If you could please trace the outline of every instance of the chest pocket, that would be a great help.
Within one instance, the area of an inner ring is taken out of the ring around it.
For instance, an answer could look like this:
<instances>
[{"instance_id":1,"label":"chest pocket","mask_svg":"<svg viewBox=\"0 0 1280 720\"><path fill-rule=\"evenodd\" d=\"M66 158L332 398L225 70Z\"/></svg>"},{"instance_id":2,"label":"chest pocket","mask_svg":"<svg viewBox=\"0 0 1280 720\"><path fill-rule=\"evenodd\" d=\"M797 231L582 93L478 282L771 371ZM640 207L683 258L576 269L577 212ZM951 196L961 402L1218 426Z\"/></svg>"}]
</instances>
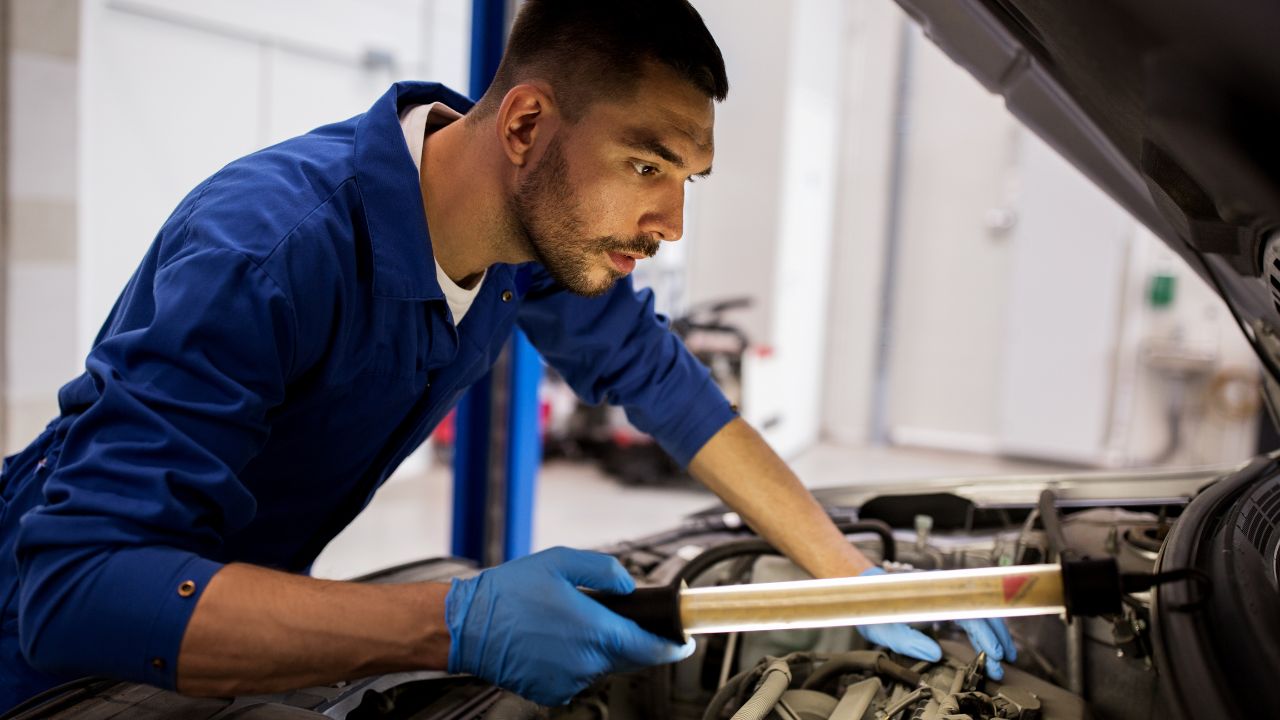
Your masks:
<instances>
[{"instance_id":1,"label":"chest pocket","mask_svg":"<svg viewBox=\"0 0 1280 720\"><path fill-rule=\"evenodd\" d=\"M364 320L355 325L351 334L353 339L346 353L358 375L383 375L406 379L424 375L433 363L433 354L449 353L454 342L446 327L432 317L434 312L438 312L433 303L401 302L375 302Z\"/></svg>"}]
</instances>

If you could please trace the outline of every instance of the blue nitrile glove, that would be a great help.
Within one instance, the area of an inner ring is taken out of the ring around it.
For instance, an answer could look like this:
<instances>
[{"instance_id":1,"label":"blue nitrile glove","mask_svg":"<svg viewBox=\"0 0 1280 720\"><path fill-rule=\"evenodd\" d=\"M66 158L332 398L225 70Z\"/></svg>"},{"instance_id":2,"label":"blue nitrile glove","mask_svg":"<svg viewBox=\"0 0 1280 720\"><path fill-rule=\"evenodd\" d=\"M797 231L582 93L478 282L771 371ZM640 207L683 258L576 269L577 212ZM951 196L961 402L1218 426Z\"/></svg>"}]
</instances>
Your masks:
<instances>
[{"instance_id":1,"label":"blue nitrile glove","mask_svg":"<svg viewBox=\"0 0 1280 720\"><path fill-rule=\"evenodd\" d=\"M957 622L967 633L975 650L986 653L986 674L993 680L1003 679L1003 670L999 662L1005 659L1012 661L1016 659L1016 648L1004 620L997 618L962 620ZM900 654L933 662L941 660L941 650L936 641L903 623L890 623L871 625L857 626L857 630L871 643L886 647ZM873 566L859 575L863 577L884 574L884 569Z\"/></svg>"},{"instance_id":2,"label":"blue nitrile glove","mask_svg":"<svg viewBox=\"0 0 1280 720\"><path fill-rule=\"evenodd\" d=\"M446 599L446 620L451 637L448 672L472 674L547 707L565 704L595 679L605 674L678 661L691 655L695 644L678 645L641 629L632 621L615 614L576 589L580 586L607 593L628 594L636 588L633 580L615 558L604 554L555 547L484 571L474 578L454 580Z\"/></svg>"},{"instance_id":3,"label":"blue nitrile glove","mask_svg":"<svg viewBox=\"0 0 1280 720\"><path fill-rule=\"evenodd\" d=\"M1005 620L1000 618L981 618L956 621L966 632L975 650L987 653L986 668L988 677L998 681L1004 677L1000 660L1015 661L1017 656L1016 647Z\"/></svg>"}]
</instances>

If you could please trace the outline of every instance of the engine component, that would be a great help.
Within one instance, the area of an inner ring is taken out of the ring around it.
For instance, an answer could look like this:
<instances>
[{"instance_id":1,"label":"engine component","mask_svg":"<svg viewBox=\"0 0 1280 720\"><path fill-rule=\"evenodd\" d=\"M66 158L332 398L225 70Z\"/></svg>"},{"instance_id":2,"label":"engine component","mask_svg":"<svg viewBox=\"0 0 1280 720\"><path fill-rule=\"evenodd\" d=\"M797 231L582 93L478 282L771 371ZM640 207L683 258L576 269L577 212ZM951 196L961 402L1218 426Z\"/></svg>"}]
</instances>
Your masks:
<instances>
[{"instance_id":1,"label":"engine component","mask_svg":"<svg viewBox=\"0 0 1280 720\"><path fill-rule=\"evenodd\" d=\"M751 718L758 720L858 720L869 717L944 720L1058 720L1089 718L1081 700L1015 669L1006 683L994 683L984 676L985 656L962 653L958 644L946 643L944 661L924 664L920 673L898 664L882 651L860 651L832 654L799 652L779 658L768 658L727 681L701 716L703 720ZM791 687L778 690L783 677L791 677Z\"/></svg>"}]
</instances>

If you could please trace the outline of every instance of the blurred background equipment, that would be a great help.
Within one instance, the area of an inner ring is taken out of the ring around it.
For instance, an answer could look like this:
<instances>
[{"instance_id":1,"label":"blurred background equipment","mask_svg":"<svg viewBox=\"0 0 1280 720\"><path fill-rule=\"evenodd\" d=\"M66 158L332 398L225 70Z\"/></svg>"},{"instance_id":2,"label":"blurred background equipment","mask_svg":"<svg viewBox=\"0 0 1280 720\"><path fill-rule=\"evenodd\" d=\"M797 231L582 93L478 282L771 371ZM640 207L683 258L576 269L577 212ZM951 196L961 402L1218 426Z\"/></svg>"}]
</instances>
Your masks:
<instances>
[{"instance_id":1,"label":"blurred background equipment","mask_svg":"<svg viewBox=\"0 0 1280 720\"><path fill-rule=\"evenodd\" d=\"M578 401L572 390L552 370L543 388L543 406L549 410L544 435L544 451L547 458L588 458L597 462L604 471L624 484L662 484L692 482L692 478L670 459L652 438L636 429L627 420L623 409L606 405L591 406ZM732 313L751 307L752 298L745 297L697 304L669 325L708 370L728 400L745 414L749 410L743 404L743 380L744 362L751 344L744 331L731 322Z\"/></svg>"}]
</instances>

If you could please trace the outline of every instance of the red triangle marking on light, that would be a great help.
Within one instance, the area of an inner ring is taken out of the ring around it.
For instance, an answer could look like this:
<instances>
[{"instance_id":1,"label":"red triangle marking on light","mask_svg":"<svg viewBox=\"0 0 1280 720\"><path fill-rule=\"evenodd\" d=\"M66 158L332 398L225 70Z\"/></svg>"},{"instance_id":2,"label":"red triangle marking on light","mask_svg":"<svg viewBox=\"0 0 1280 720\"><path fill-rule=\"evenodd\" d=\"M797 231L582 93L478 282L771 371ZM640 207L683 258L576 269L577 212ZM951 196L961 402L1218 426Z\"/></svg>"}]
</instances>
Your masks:
<instances>
[{"instance_id":1,"label":"red triangle marking on light","mask_svg":"<svg viewBox=\"0 0 1280 720\"><path fill-rule=\"evenodd\" d=\"M1026 576L1009 576L1002 579L1004 601L1008 602L1016 596L1023 587L1030 579Z\"/></svg>"}]
</instances>

